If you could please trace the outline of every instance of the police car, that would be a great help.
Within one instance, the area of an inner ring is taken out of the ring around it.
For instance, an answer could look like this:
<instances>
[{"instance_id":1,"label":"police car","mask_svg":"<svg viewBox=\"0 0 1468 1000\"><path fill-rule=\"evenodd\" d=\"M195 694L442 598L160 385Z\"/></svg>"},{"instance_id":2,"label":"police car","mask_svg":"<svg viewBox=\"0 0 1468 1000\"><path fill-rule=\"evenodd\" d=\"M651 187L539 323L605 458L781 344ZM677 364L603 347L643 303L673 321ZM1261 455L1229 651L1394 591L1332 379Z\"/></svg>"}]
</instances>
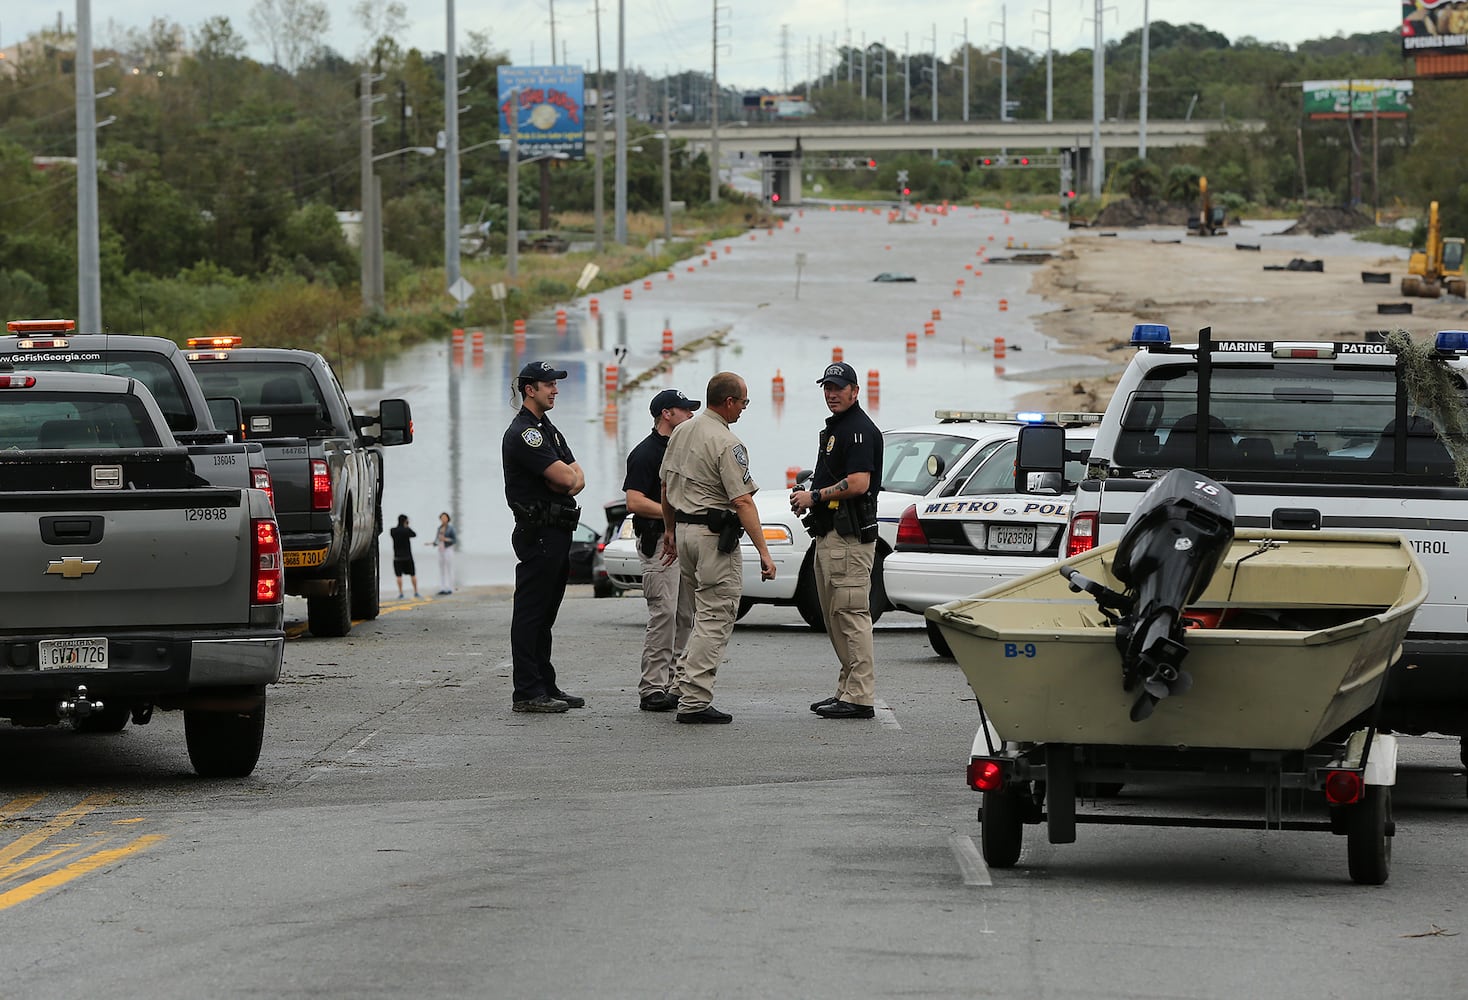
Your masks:
<instances>
[{"instance_id":1,"label":"police car","mask_svg":"<svg viewBox=\"0 0 1468 1000\"><path fill-rule=\"evenodd\" d=\"M892 607L919 614L932 605L959 599L1022 576L1058 558L1062 535L1068 522L1072 495L1083 474L1101 414L1088 413L1022 414L1034 422L1056 422L1066 426L1066 462L1062 483L1036 484L1039 493L1015 493L1014 463L1017 443L1011 439L990 450L976 468L954 474L950 488L906 508L899 521L894 550L884 562L885 588ZM929 641L939 656L953 655L933 623L927 623Z\"/></svg>"},{"instance_id":2,"label":"police car","mask_svg":"<svg viewBox=\"0 0 1468 1000\"><path fill-rule=\"evenodd\" d=\"M956 498L966 481L1002 447L1013 444L1021 427L1030 421L1074 416L1067 414L1024 414L1009 412L940 410L935 413L935 423L885 431L882 489L878 505L879 536L870 597L874 620L894 606L887 592L884 564L897 547L899 522L905 510L919 501ZM789 508L789 490L764 488L754 496L765 538L778 572L774 580L760 580L758 554L747 538L742 545L744 587L738 616L743 617L756 603L794 607L806 624L816 631L824 631L814 579L811 540L799 518ZM622 590L641 587L641 567L630 517L602 553L613 585Z\"/></svg>"}]
</instances>

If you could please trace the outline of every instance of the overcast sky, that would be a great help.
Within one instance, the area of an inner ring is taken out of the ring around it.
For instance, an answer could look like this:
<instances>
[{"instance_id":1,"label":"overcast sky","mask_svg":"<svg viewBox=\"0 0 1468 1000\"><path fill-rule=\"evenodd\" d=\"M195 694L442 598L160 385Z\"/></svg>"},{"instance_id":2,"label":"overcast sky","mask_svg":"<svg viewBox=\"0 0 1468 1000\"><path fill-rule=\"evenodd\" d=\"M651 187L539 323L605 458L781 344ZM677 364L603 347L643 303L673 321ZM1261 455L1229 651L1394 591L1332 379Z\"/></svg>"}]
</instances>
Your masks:
<instances>
[{"instance_id":1,"label":"overcast sky","mask_svg":"<svg viewBox=\"0 0 1468 1000\"><path fill-rule=\"evenodd\" d=\"M962 45L967 18L967 38L979 48L998 48L1003 31L1010 46L1041 52L1046 48L1047 11L1056 50L1066 52L1092 46L1094 0L607 0L601 0L601 60L607 69L616 68L618 4L625 11L626 63L656 75L683 70L709 70L712 58L714 8L719 7L719 79L731 87L779 89L816 73L823 46L829 63L834 45L885 42L893 51L931 52L935 43L942 59ZM1216 0L1105 0L1104 33L1109 42L1141 27L1146 5L1153 21L1198 22L1234 40L1246 36L1288 44L1340 34L1388 30L1400 23L1401 5L1397 0ZM461 47L469 31L487 32L494 48L522 65L568 62L594 70L596 63L595 0L481 0L457 3L455 14ZM95 45L105 46L113 29L145 29L154 18L166 18L191 30L213 15L225 15L251 43L251 56L265 61L268 51L252 33L248 13L255 0L91 0ZM5 3L0 14L0 47L7 47L40 28L75 24L76 4L25 0ZM409 22L404 43L430 53L445 49L446 0L406 0ZM351 13L358 0L325 0L331 18L326 42L349 59L364 49L365 31ZM552 10L556 53L552 59Z\"/></svg>"}]
</instances>

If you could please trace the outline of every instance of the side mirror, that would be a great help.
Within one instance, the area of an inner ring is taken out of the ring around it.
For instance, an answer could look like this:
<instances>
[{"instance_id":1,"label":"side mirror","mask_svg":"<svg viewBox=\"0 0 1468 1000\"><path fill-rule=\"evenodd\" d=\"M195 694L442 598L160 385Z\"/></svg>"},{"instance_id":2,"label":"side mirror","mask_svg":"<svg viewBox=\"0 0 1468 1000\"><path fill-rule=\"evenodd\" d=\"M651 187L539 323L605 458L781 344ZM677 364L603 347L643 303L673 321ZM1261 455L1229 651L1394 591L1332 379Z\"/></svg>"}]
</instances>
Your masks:
<instances>
[{"instance_id":1,"label":"side mirror","mask_svg":"<svg viewBox=\"0 0 1468 1000\"><path fill-rule=\"evenodd\" d=\"M946 470L946 464L942 457L935 454L930 454L926 460L925 467L928 474L936 479L941 477Z\"/></svg>"},{"instance_id":2,"label":"side mirror","mask_svg":"<svg viewBox=\"0 0 1468 1000\"><path fill-rule=\"evenodd\" d=\"M1065 457L1065 429L1056 424L1033 424L1020 428L1015 466L1015 491L1019 493L1030 493L1031 474L1048 474L1063 480Z\"/></svg>"},{"instance_id":3,"label":"side mirror","mask_svg":"<svg viewBox=\"0 0 1468 1000\"><path fill-rule=\"evenodd\" d=\"M227 397L211 397L206 399L207 410L216 430L223 431L229 435L231 441L244 441L246 436L241 402L235 396Z\"/></svg>"},{"instance_id":4,"label":"side mirror","mask_svg":"<svg viewBox=\"0 0 1468 1000\"><path fill-rule=\"evenodd\" d=\"M382 400L379 405L379 429L378 442L385 446L405 445L413 441L413 426L410 407L405 399L393 398Z\"/></svg>"},{"instance_id":5,"label":"side mirror","mask_svg":"<svg viewBox=\"0 0 1468 1000\"><path fill-rule=\"evenodd\" d=\"M794 488L803 490L808 488L808 485L813 478L813 470L809 469L801 469L797 475Z\"/></svg>"}]
</instances>

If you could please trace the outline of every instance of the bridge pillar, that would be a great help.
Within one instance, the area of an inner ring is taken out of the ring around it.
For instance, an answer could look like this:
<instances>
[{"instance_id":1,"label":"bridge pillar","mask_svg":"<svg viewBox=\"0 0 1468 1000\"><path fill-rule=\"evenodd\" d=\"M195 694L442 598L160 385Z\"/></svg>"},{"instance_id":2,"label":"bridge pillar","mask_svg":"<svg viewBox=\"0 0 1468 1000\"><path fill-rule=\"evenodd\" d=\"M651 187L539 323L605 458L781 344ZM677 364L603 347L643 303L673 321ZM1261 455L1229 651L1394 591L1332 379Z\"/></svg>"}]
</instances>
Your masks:
<instances>
[{"instance_id":1,"label":"bridge pillar","mask_svg":"<svg viewBox=\"0 0 1468 1000\"><path fill-rule=\"evenodd\" d=\"M802 158L799 151L787 151L765 152L761 154L762 172L762 196L765 201L781 206L797 206L802 204Z\"/></svg>"}]
</instances>

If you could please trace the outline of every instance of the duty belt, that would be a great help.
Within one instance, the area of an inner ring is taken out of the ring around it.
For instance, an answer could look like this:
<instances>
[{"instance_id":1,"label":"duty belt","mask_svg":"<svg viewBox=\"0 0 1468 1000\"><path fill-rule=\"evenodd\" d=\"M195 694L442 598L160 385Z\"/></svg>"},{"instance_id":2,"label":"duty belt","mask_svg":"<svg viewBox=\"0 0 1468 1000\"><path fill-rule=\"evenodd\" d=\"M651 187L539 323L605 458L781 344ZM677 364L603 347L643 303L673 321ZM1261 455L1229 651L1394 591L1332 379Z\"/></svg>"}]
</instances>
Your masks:
<instances>
[{"instance_id":1,"label":"duty belt","mask_svg":"<svg viewBox=\"0 0 1468 1000\"><path fill-rule=\"evenodd\" d=\"M711 513L722 518L724 511L691 513L679 510L675 510L674 515L675 522L680 523L692 523L708 525Z\"/></svg>"}]
</instances>

